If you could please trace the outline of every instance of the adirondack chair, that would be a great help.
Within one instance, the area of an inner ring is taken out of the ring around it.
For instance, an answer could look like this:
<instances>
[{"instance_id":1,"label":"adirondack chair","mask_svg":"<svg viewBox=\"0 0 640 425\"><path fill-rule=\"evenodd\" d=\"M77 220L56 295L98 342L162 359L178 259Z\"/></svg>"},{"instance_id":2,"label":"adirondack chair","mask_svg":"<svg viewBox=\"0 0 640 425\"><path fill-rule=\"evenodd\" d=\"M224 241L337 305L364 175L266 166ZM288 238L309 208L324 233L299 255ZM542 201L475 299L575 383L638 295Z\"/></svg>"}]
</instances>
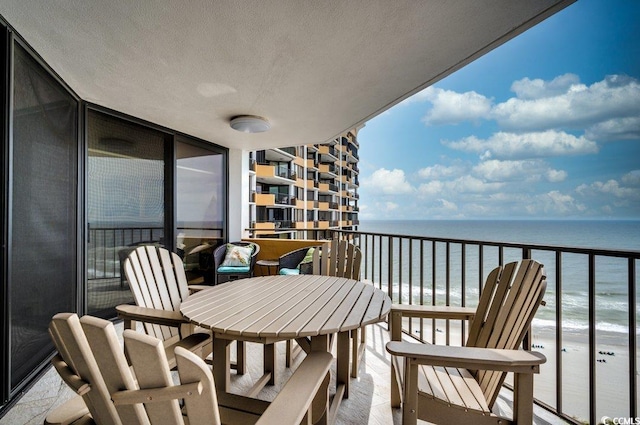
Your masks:
<instances>
[{"instance_id":1,"label":"adirondack chair","mask_svg":"<svg viewBox=\"0 0 640 425\"><path fill-rule=\"evenodd\" d=\"M477 309L445 307L409 306L393 306L390 318L391 340L385 348L392 354L391 407L402 407L404 425L416 424L418 419L436 423L509 424L531 424L533 417L533 373L539 373L539 366L547 360L541 353L518 349L542 300L546 287L545 275L542 264L532 260L523 260L495 268L487 278ZM470 320L468 339L464 347L444 346L402 342L402 320L406 317ZM491 411L508 371L514 373L514 401L513 418L499 417Z\"/></svg>"},{"instance_id":2,"label":"adirondack chair","mask_svg":"<svg viewBox=\"0 0 640 425\"><path fill-rule=\"evenodd\" d=\"M213 253L214 267L214 285L232 280L241 278L252 277L254 268L257 260L257 256L260 250L260 246L257 243L237 241L222 245L216 248ZM225 266L224 262L225 262L227 250L229 245L233 246L244 247L253 247L253 249L248 260L248 264L241 266Z\"/></svg>"},{"instance_id":3,"label":"adirondack chair","mask_svg":"<svg viewBox=\"0 0 640 425\"><path fill-rule=\"evenodd\" d=\"M173 354L175 346L181 346L197 353L204 359L211 353L212 334L203 330L195 332L192 326L182 315L179 310L181 304L189 294L190 289L202 289L208 286L187 285L187 280L182 261L178 255L163 248L148 245L139 247L132 251L124 262L124 270L136 305L120 305L115 308L119 317L124 320L125 329L135 329L135 321L143 322L146 333L164 341L171 368L175 366ZM238 374L244 374L246 367L245 342L237 342L237 363L231 367L236 367Z\"/></svg>"},{"instance_id":4,"label":"adirondack chair","mask_svg":"<svg viewBox=\"0 0 640 425\"><path fill-rule=\"evenodd\" d=\"M344 240L334 239L319 246L315 245L310 265L310 274L344 277L351 279L359 280L362 256L360 248ZM304 270L303 265L297 266L305 257L309 249L309 247L299 249L283 255L279 260L279 266L280 274L295 274L295 270ZM365 347L365 336L363 327L361 339L359 338L357 329L351 332L352 344L352 351L351 376L357 378L360 360ZM286 349L286 366L289 367L294 356L292 343L288 339ZM287 269L286 273L280 272Z\"/></svg>"},{"instance_id":5,"label":"adirondack chair","mask_svg":"<svg viewBox=\"0 0 640 425\"><path fill-rule=\"evenodd\" d=\"M95 317L85 316L80 319L73 313L60 313L53 317L48 329L59 352L51 362L65 382L83 398L86 409L71 416L69 406L63 405L46 417L45 424L171 424L209 425L226 424L299 424L314 408L319 415L319 406L325 406L328 395L329 371L333 357L327 352L315 352L307 357L271 403L234 397L228 398L234 406L224 405L225 394L217 395L211 370L201 358L181 347L174 349L180 383L174 384L163 345L159 339L130 330L124 331L124 343L132 368L130 369L112 323ZM185 406L181 410L181 400Z\"/></svg>"}]
</instances>

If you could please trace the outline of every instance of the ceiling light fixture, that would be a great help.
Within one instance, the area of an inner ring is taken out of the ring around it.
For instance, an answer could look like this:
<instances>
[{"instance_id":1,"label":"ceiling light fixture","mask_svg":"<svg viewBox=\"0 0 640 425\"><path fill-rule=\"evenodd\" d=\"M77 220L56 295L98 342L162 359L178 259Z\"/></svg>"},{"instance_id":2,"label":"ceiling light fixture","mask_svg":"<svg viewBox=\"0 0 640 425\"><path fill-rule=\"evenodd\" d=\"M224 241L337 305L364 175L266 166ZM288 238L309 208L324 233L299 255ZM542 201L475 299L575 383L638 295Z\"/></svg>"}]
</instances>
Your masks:
<instances>
[{"instance_id":1,"label":"ceiling light fixture","mask_svg":"<svg viewBox=\"0 0 640 425\"><path fill-rule=\"evenodd\" d=\"M230 125L233 129L241 132L250 133L257 133L264 132L270 129L271 127L270 123L265 119L261 117L249 115L244 115L233 117L230 121Z\"/></svg>"}]
</instances>

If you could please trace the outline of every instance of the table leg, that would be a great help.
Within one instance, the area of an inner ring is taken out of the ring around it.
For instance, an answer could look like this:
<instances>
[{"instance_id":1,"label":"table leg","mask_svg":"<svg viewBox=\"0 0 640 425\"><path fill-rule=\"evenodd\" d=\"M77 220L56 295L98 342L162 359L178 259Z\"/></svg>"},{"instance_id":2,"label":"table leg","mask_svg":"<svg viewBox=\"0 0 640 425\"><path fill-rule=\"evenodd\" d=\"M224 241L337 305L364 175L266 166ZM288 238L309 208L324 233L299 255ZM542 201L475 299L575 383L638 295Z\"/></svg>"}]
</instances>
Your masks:
<instances>
[{"instance_id":1,"label":"table leg","mask_svg":"<svg viewBox=\"0 0 640 425\"><path fill-rule=\"evenodd\" d=\"M326 386L327 391L319 391L313 401L311 410L312 414L312 423L320 425L326 425L330 423L334 423L334 419L330 418L332 406L329 405L328 390L328 380ZM330 352L329 335L318 335L310 338L310 351L319 351Z\"/></svg>"},{"instance_id":2,"label":"table leg","mask_svg":"<svg viewBox=\"0 0 640 425\"><path fill-rule=\"evenodd\" d=\"M270 373L270 378L268 382L269 385L275 385L276 361L275 344L265 344L263 351L263 366L264 374Z\"/></svg>"},{"instance_id":3,"label":"table leg","mask_svg":"<svg viewBox=\"0 0 640 425\"><path fill-rule=\"evenodd\" d=\"M230 345L233 341L219 338L214 338L213 345L213 374L217 392L228 392L230 387L230 377L229 373L230 367Z\"/></svg>"},{"instance_id":4,"label":"table leg","mask_svg":"<svg viewBox=\"0 0 640 425\"><path fill-rule=\"evenodd\" d=\"M246 372L246 342L242 341L237 341L236 348L236 352L237 356L236 365L237 375L244 375Z\"/></svg>"},{"instance_id":5,"label":"table leg","mask_svg":"<svg viewBox=\"0 0 640 425\"><path fill-rule=\"evenodd\" d=\"M350 369L349 371L350 361L350 332L348 331L338 333L336 368L336 386L344 385L344 398L348 398L349 394L349 377Z\"/></svg>"}]
</instances>

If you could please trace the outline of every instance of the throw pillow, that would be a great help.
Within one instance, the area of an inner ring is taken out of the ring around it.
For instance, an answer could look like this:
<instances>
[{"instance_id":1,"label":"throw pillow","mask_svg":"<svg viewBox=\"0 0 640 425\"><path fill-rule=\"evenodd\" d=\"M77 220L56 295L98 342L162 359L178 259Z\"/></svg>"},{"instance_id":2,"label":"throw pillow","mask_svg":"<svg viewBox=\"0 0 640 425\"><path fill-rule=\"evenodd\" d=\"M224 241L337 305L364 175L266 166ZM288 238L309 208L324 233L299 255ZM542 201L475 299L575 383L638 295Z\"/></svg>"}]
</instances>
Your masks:
<instances>
[{"instance_id":1,"label":"throw pillow","mask_svg":"<svg viewBox=\"0 0 640 425\"><path fill-rule=\"evenodd\" d=\"M302 261L298 264L298 268L300 272L300 274L312 274L313 272L313 256L315 251L315 247L312 247L308 249L306 254Z\"/></svg>"},{"instance_id":2,"label":"throw pillow","mask_svg":"<svg viewBox=\"0 0 640 425\"><path fill-rule=\"evenodd\" d=\"M251 256L253 252L253 245L244 246L240 246L231 244L227 244L225 258L221 266L226 267L245 267L250 266Z\"/></svg>"},{"instance_id":3,"label":"throw pillow","mask_svg":"<svg viewBox=\"0 0 640 425\"><path fill-rule=\"evenodd\" d=\"M300 264L308 263L313 261L313 256L315 249L316 248L312 247L308 249L306 254L302 261L301 260Z\"/></svg>"}]
</instances>

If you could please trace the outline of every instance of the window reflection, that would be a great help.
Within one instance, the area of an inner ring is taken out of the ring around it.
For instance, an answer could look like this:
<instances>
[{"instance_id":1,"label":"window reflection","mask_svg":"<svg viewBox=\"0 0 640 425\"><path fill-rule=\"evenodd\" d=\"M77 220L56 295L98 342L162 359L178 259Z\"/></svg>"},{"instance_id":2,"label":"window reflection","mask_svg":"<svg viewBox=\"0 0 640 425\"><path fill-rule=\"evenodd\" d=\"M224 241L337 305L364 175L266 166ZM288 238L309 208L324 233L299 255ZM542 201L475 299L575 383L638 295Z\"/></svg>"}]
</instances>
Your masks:
<instances>
[{"instance_id":1,"label":"window reflection","mask_svg":"<svg viewBox=\"0 0 640 425\"><path fill-rule=\"evenodd\" d=\"M177 164L176 171L176 246L178 253L182 256L190 283L213 283L213 265L212 254L214 249L222 243L224 236L225 208L225 193L224 189L225 179L224 156L221 152L216 151L184 142L177 142L176 147Z\"/></svg>"}]
</instances>

